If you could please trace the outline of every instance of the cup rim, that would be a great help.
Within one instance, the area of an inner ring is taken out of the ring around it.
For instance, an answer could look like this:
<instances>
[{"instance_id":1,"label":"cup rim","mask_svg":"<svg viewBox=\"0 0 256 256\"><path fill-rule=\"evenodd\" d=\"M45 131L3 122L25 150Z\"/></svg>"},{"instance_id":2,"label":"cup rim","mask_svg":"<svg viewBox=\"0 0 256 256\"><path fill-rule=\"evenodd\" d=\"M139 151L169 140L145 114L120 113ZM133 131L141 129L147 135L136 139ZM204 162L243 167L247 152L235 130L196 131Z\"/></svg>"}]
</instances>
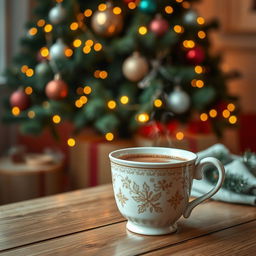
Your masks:
<instances>
[{"instance_id":1,"label":"cup rim","mask_svg":"<svg viewBox=\"0 0 256 256\"><path fill-rule=\"evenodd\" d=\"M109 153L109 157L111 162L118 164L129 166L148 167L162 167L188 165L195 162L197 159L197 155L194 153L190 151L181 149L174 148L160 147L131 147L129 148L124 148L113 151ZM144 151L143 153L147 152L159 154L164 154L166 151L165 155L170 155L183 158L182 157L185 153L186 155L186 160L174 163L172 162L163 162L159 163L145 162L138 162L136 161L126 160L118 158L118 156L131 152L134 154L138 153L142 153L142 151ZM163 153L160 153L160 151L163 152Z\"/></svg>"}]
</instances>

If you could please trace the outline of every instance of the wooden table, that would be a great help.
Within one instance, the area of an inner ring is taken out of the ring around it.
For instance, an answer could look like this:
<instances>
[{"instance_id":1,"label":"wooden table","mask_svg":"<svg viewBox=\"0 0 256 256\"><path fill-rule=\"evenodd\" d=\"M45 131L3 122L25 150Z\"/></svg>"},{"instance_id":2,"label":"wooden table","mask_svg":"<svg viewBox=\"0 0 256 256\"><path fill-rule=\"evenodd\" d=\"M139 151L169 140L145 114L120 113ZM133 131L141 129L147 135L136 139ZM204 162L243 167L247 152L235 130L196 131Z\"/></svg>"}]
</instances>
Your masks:
<instances>
[{"instance_id":1,"label":"wooden table","mask_svg":"<svg viewBox=\"0 0 256 256\"><path fill-rule=\"evenodd\" d=\"M0 256L5 255L23 256L34 255L57 255L80 256L98 255L109 256L118 255L122 256L129 255L218 255L255 255L256 249L256 207L208 201L195 209L189 219L180 219L177 232L173 234L160 236L145 236L135 234L126 230L126 222L121 216L116 208L111 185L104 185L98 187L71 192L7 205L0 207Z\"/></svg>"}]
</instances>

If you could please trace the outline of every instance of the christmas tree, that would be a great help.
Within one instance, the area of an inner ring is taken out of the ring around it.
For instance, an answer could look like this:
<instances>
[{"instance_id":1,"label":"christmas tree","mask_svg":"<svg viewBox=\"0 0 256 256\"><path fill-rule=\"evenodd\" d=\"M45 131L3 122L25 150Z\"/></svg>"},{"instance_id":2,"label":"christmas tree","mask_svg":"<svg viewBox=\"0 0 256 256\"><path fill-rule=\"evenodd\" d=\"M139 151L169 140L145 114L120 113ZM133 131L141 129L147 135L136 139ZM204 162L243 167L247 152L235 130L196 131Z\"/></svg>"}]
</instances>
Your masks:
<instances>
[{"instance_id":1,"label":"christmas tree","mask_svg":"<svg viewBox=\"0 0 256 256\"><path fill-rule=\"evenodd\" d=\"M114 0L105 2L101 0L37 0L34 10L34 17L26 26L26 32L20 43L20 53L13 59L13 64L6 73L7 85L12 92L5 104L6 110L5 121L14 121L19 123L22 132L28 134L38 134L46 127L54 131L58 124L66 120L74 124L74 132L80 131L85 127L91 127L111 140L115 137L128 137L135 133L138 128L153 119L162 122L176 121L187 124L196 120L196 125L211 126L217 133L222 130L223 125L237 123L235 99L228 95L226 86L227 80L233 75L223 73L220 67L221 57L210 54L210 41L208 37L209 30L216 28L216 22L206 23L193 7L194 0Z\"/></svg>"}]
</instances>

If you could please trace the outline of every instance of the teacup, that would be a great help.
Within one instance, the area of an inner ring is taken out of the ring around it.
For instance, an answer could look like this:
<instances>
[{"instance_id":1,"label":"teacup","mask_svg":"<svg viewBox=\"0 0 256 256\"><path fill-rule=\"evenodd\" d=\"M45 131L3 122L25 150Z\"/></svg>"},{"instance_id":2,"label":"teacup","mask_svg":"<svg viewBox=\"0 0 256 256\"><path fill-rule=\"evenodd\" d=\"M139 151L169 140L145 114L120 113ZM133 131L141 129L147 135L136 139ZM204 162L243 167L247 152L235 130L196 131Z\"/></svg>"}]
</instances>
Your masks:
<instances>
[{"instance_id":1,"label":"teacup","mask_svg":"<svg viewBox=\"0 0 256 256\"><path fill-rule=\"evenodd\" d=\"M146 235L160 235L175 232L177 228L176 222L182 215L186 218L189 217L193 208L207 199L211 197L221 188L225 175L224 168L220 161L212 157L208 157L196 162L197 158L196 154L192 152L180 149L159 147L137 147L133 148L126 148L114 151L109 154L111 165L112 178L115 200L120 213L128 220L126 228L133 232ZM193 179L202 179L202 174L203 168L208 165L214 165L218 171L219 176L216 185L206 194L197 198L190 202L189 201Z\"/></svg>"}]
</instances>

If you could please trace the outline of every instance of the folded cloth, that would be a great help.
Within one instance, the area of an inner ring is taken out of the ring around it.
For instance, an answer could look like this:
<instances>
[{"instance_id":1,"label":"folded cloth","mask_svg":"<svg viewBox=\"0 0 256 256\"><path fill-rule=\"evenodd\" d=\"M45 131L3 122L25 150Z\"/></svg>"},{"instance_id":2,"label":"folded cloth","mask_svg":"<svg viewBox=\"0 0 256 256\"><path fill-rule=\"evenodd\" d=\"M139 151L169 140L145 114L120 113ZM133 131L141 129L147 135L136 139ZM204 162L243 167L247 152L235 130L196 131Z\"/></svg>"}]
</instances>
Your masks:
<instances>
[{"instance_id":1,"label":"folded cloth","mask_svg":"<svg viewBox=\"0 0 256 256\"><path fill-rule=\"evenodd\" d=\"M256 196L254 195L239 194L228 190L223 188L221 188L212 198L212 199L220 201L228 202L232 203L247 204L255 206L256 204ZM191 196L199 197L200 196L207 193L212 189L214 185L204 180L194 180L193 183L192 191L191 192Z\"/></svg>"},{"instance_id":2,"label":"folded cloth","mask_svg":"<svg viewBox=\"0 0 256 256\"><path fill-rule=\"evenodd\" d=\"M256 177L252 174L248 168L244 163L242 157L231 154L225 146L221 144L216 144L211 147L203 151L197 153L198 157L198 161L206 157L215 157L222 161L224 165L226 175L226 179L229 177L234 176L238 177L242 180L246 180L246 193L237 193L228 189L222 188L211 198L213 199L228 202L245 204L256 205ZM214 186L204 175L202 180L194 180L193 183L191 195L197 197L202 195L210 191Z\"/></svg>"}]
</instances>

